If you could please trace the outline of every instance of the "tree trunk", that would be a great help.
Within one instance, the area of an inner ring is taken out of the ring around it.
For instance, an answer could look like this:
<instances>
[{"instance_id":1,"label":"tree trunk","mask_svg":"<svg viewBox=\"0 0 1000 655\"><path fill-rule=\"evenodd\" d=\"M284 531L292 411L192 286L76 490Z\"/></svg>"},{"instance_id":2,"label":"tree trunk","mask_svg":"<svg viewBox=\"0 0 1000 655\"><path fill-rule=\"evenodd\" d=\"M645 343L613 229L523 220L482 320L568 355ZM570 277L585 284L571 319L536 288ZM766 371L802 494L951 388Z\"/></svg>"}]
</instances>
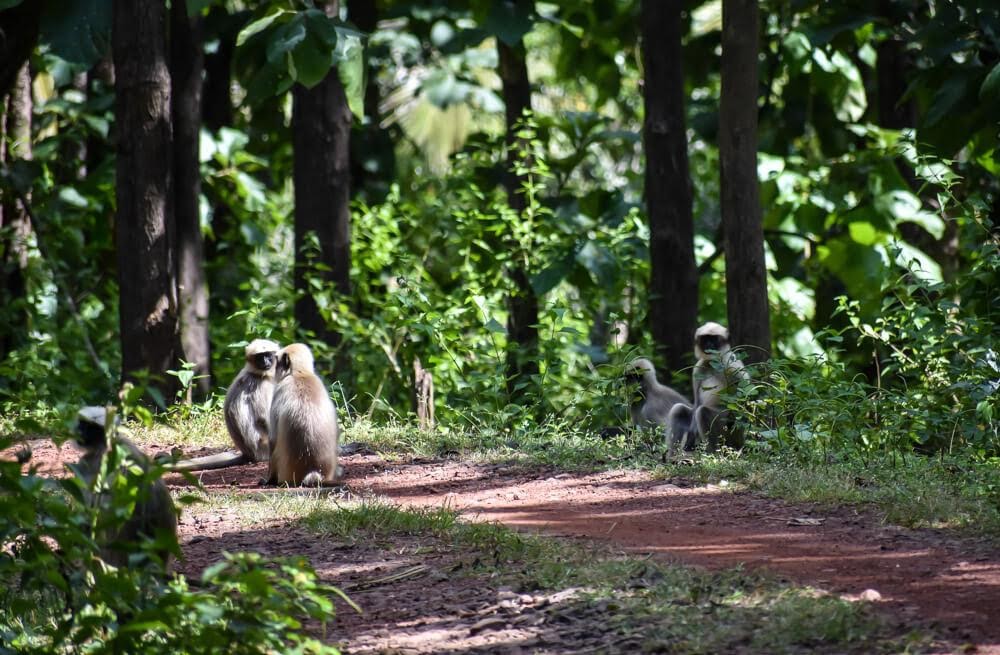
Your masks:
<instances>
[{"instance_id":1,"label":"tree trunk","mask_svg":"<svg viewBox=\"0 0 1000 655\"><path fill-rule=\"evenodd\" d=\"M0 215L0 295L4 309L0 332L0 362L9 353L24 343L28 328L29 314L26 304L26 289L25 272L27 267L28 243L31 233L30 220L15 194L4 192ZM32 113L31 76L28 63L24 63L15 78L7 100L2 136L3 145L7 147L0 152L0 160L7 165L19 159L28 160L32 158Z\"/></svg>"},{"instance_id":2,"label":"tree trunk","mask_svg":"<svg viewBox=\"0 0 1000 655\"><path fill-rule=\"evenodd\" d=\"M200 218L200 203L201 183L199 153L201 117L202 74L204 65L202 22L200 17L188 17L185 2L175 2L171 5L171 91L173 127L173 198L177 240L176 245L179 312L181 344L185 361L193 363L196 376L195 385L204 395L211 391L210 369L209 301L204 268L204 251Z\"/></svg>"},{"instance_id":3,"label":"tree trunk","mask_svg":"<svg viewBox=\"0 0 1000 655\"><path fill-rule=\"evenodd\" d=\"M749 347L746 354L747 361L758 362L770 357L771 339L761 212L757 171L757 123L759 16L757 0L722 0L723 21L719 141L721 178L721 206L725 237L725 246L728 321L733 343Z\"/></svg>"},{"instance_id":4,"label":"tree trunk","mask_svg":"<svg viewBox=\"0 0 1000 655\"><path fill-rule=\"evenodd\" d=\"M118 275L120 291L120 330L123 380L134 380L143 369L151 375L150 383L170 399L177 384L165 372L178 365L179 346L175 265L172 249L174 230L170 204L172 163L170 77L166 59L166 4L161 0L114 0L112 45L115 73L115 109L117 142L116 191L117 208L116 225Z\"/></svg>"},{"instance_id":5,"label":"tree trunk","mask_svg":"<svg viewBox=\"0 0 1000 655\"><path fill-rule=\"evenodd\" d=\"M292 129L293 133L295 205L295 287L298 297L295 307L295 318L302 330L310 332L319 340L337 348L342 337L328 328L306 282L307 272L325 282L323 291L332 290L346 296L351 293L350 276L350 169L349 146L352 117L337 69L331 69L323 81L310 90L297 84L293 91ZM319 251L311 262L307 257L310 234L318 241ZM337 2L325 5L327 15L337 16ZM337 366L339 380L349 375L349 371Z\"/></svg>"},{"instance_id":6,"label":"tree trunk","mask_svg":"<svg viewBox=\"0 0 1000 655\"><path fill-rule=\"evenodd\" d=\"M507 272L513 286L508 299L506 371L507 390L512 402L521 403L532 400L533 381L539 373L538 300L530 283L528 272L516 262ZM524 180L514 172L519 148L516 132L516 124L531 107L531 91L523 42L519 40L513 47L498 38L497 42L500 73L505 109L507 155L506 170L503 179L510 207L520 215L526 207L522 188ZM536 401L541 400L541 389L534 389Z\"/></svg>"},{"instance_id":7,"label":"tree trunk","mask_svg":"<svg viewBox=\"0 0 1000 655\"><path fill-rule=\"evenodd\" d=\"M650 229L650 251L649 318L652 335L658 351L666 362L669 376L693 364L692 346L698 311L698 274L694 256L692 202L692 194L688 163L682 54L681 0L643 0L641 18L645 116L643 136L646 159L645 192Z\"/></svg>"},{"instance_id":8,"label":"tree trunk","mask_svg":"<svg viewBox=\"0 0 1000 655\"><path fill-rule=\"evenodd\" d=\"M35 46L39 31L39 21L44 2L25 0L20 4L0 12L0 98L8 95L21 73L22 68Z\"/></svg>"}]
</instances>

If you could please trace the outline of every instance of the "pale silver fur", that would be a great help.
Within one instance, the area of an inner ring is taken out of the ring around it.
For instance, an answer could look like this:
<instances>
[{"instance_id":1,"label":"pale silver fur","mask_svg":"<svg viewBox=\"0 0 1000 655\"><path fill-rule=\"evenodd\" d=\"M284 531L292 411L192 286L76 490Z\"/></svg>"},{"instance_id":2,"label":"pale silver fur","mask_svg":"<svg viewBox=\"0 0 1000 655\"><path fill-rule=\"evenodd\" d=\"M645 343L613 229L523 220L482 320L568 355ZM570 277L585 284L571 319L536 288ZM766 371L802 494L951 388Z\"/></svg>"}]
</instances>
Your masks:
<instances>
[{"instance_id":1,"label":"pale silver fur","mask_svg":"<svg viewBox=\"0 0 1000 655\"><path fill-rule=\"evenodd\" d=\"M672 408L679 403L685 404L689 402L684 396L672 388L659 382L653 365L648 359L640 358L631 362L626 368L626 375L640 375L639 383L641 390L642 397L631 404L630 413L632 424L637 427L662 426L667 425L668 416Z\"/></svg>"},{"instance_id":2,"label":"pale silver fur","mask_svg":"<svg viewBox=\"0 0 1000 655\"><path fill-rule=\"evenodd\" d=\"M330 485L342 473L338 463L339 426L335 406L322 381L314 372L314 364L311 352L303 344L292 344L281 351L276 369L276 387L271 407L269 439L271 454L268 483L310 486Z\"/></svg>"}]
</instances>

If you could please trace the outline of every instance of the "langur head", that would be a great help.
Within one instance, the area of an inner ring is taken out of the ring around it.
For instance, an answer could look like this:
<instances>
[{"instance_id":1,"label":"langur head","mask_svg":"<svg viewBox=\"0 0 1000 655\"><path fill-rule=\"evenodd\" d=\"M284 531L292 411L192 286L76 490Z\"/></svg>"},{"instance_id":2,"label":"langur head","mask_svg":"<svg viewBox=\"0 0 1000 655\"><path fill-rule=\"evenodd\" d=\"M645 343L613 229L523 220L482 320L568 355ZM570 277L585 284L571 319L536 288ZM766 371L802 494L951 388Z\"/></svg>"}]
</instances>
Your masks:
<instances>
[{"instance_id":1,"label":"langur head","mask_svg":"<svg viewBox=\"0 0 1000 655\"><path fill-rule=\"evenodd\" d=\"M644 387L649 385L650 382L655 381L655 369L652 363L646 358L639 358L626 364L624 376L626 381L630 384L642 383Z\"/></svg>"},{"instance_id":2,"label":"langur head","mask_svg":"<svg viewBox=\"0 0 1000 655\"><path fill-rule=\"evenodd\" d=\"M291 344L280 351L277 359L276 376L279 380L288 375L297 372L314 373L314 361L310 350L306 344L296 343Z\"/></svg>"},{"instance_id":3,"label":"langur head","mask_svg":"<svg viewBox=\"0 0 1000 655\"><path fill-rule=\"evenodd\" d=\"M106 447L109 434L119 422L117 415L112 416L113 423L109 426L108 408L101 406L89 406L81 408L77 415L77 440L80 445L89 450Z\"/></svg>"},{"instance_id":4,"label":"langur head","mask_svg":"<svg viewBox=\"0 0 1000 655\"><path fill-rule=\"evenodd\" d=\"M704 359L709 351L723 352L729 349L729 332L727 328L715 322L708 322L698 328L695 333L695 354L698 359Z\"/></svg>"},{"instance_id":5,"label":"langur head","mask_svg":"<svg viewBox=\"0 0 1000 655\"><path fill-rule=\"evenodd\" d=\"M274 367L280 347L277 343L264 339L256 339L246 346L245 355L247 365L257 373L264 374L270 371Z\"/></svg>"}]
</instances>

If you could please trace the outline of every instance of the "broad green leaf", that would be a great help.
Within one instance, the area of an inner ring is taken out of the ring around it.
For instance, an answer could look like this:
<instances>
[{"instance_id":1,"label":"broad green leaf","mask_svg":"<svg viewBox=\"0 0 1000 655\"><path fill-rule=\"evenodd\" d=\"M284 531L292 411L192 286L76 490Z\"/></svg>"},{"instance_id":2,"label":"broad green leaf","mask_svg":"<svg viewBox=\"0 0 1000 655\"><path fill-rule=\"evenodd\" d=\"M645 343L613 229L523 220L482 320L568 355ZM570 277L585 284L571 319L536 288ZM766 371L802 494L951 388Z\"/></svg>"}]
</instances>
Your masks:
<instances>
[{"instance_id":1,"label":"broad green leaf","mask_svg":"<svg viewBox=\"0 0 1000 655\"><path fill-rule=\"evenodd\" d=\"M306 29L303 15L298 15L286 23L275 28L268 37L266 52L267 61L272 64L277 64L284 59L285 55L297 47L306 37Z\"/></svg>"},{"instance_id":2,"label":"broad green leaf","mask_svg":"<svg viewBox=\"0 0 1000 655\"><path fill-rule=\"evenodd\" d=\"M242 46L252 37L268 28L272 23L281 18L296 13L288 10L279 10L249 24L241 30L237 37L236 47Z\"/></svg>"},{"instance_id":3,"label":"broad green leaf","mask_svg":"<svg viewBox=\"0 0 1000 655\"><path fill-rule=\"evenodd\" d=\"M877 210L890 217L893 222L908 221L920 225L936 238L942 238L944 231L944 221L937 215L923 210L920 200L911 192L900 189L896 189L876 197L874 204Z\"/></svg>"},{"instance_id":4,"label":"broad green leaf","mask_svg":"<svg viewBox=\"0 0 1000 655\"><path fill-rule=\"evenodd\" d=\"M112 3L105 0L79 0L75 2L50 2L45 4L40 23L40 39L48 44L55 55L70 62L83 65L89 68L108 52L110 48L112 20Z\"/></svg>"},{"instance_id":5,"label":"broad green leaf","mask_svg":"<svg viewBox=\"0 0 1000 655\"><path fill-rule=\"evenodd\" d=\"M531 3L518 3L493 1L483 26L486 31L493 34L500 40L510 46L514 46L520 42L523 36L531 30L533 23L531 7Z\"/></svg>"},{"instance_id":6,"label":"broad green leaf","mask_svg":"<svg viewBox=\"0 0 1000 655\"><path fill-rule=\"evenodd\" d=\"M955 75L946 79L932 99L930 108L928 109L924 123L925 127L930 127L936 125L952 112L965 95L968 81L964 75Z\"/></svg>"},{"instance_id":7,"label":"broad green leaf","mask_svg":"<svg viewBox=\"0 0 1000 655\"><path fill-rule=\"evenodd\" d=\"M870 222L857 221L849 223L848 228L851 238L856 242L863 245L873 245L879 240L880 234Z\"/></svg>"},{"instance_id":8,"label":"broad green leaf","mask_svg":"<svg viewBox=\"0 0 1000 655\"><path fill-rule=\"evenodd\" d=\"M898 241L886 246L886 254L894 259L896 264L908 270L916 276L926 281L934 283L939 283L943 281L941 267L928 255L914 246L902 241Z\"/></svg>"},{"instance_id":9,"label":"broad green leaf","mask_svg":"<svg viewBox=\"0 0 1000 655\"><path fill-rule=\"evenodd\" d=\"M310 32L307 36L294 50L291 54L295 72L294 79L308 88L313 87L324 79L330 71L333 58L332 53L320 39Z\"/></svg>"},{"instance_id":10,"label":"broad green leaf","mask_svg":"<svg viewBox=\"0 0 1000 655\"><path fill-rule=\"evenodd\" d=\"M358 32L337 26L336 30L337 40L335 54L338 75L343 86L348 103L353 114L360 120L364 118L364 96L366 84L366 71L363 42Z\"/></svg>"},{"instance_id":11,"label":"broad green leaf","mask_svg":"<svg viewBox=\"0 0 1000 655\"><path fill-rule=\"evenodd\" d=\"M504 326L497 321L496 319L491 317L488 322L484 325L485 329L493 333L506 334L506 330Z\"/></svg>"},{"instance_id":12,"label":"broad green leaf","mask_svg":"<svg viewBox=\"0 0 1000 655\"><path fill-rule=\"evenodd\" d=\"M0 0L0 11L15 7L21 4L25 0Z\"/></svg>"}]
</instances>

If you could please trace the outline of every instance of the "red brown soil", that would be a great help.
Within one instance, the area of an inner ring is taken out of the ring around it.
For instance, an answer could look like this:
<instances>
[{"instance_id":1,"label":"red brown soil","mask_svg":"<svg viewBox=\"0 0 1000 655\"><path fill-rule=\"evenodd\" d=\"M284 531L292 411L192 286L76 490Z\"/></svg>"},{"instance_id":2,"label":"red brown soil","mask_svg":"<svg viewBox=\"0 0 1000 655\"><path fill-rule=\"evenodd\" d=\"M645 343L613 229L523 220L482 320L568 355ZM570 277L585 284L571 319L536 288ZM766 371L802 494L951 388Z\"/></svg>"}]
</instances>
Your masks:
<instances>
[{"instance_id":1,"label":"red brown soil","mask_svg":"<svg viewBox=\"0 0 1000 655\"><path fill-rule=\"evenodd\" d=\"M714 569L738 566L766 570L785 579L849 597L879 598L876 603L915 628L930 623L947 643L963 645L966 652L1000 654L1000 550L993 542L958 537L943 531L906 529L883 524L873 513L850 508L830 509L780 501L709 485L696 485L681 479L655 480L642 471L612 471L584 474L477 464L448 460L417 460L391 463L371 454L343 457L347 487L356 495L373 494L406 506L437 507L444 504L472 520L498 521L519 529L564 537L590 539L675 562ZM221 489L255 491L267 465L257 464L198 474L208 492ZM182 538L187 552L204 539L205 525L182 524ZM33 459L52 471L60 469L59 455L39 442ZM181 476L169 476L169 485L187 484ZM219 535L226 531L221 527L210 530Z\"/></svg>"}]
</instances>

